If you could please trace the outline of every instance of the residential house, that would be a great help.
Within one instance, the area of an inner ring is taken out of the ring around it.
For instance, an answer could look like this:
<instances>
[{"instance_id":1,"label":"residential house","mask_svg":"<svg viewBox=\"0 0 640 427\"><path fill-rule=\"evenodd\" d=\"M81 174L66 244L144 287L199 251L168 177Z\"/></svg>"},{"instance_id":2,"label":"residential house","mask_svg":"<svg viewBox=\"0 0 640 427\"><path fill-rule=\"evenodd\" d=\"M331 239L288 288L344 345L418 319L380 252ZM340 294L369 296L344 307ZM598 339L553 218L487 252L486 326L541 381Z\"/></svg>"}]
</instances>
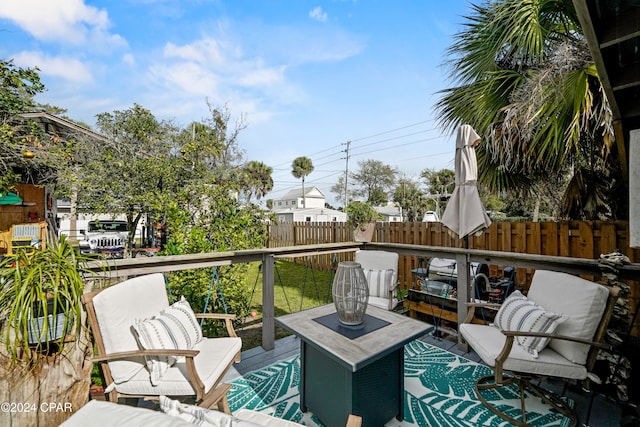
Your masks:
<instances>
[{"instance_id":1,"label":"residential house","mask_svg":"<svg viewBox=\"0 0 640 427\"><path fill-rule=\"evenodd\" d=\"M388 205L375 207L374 208L382 217L381 221L386 222L403 222L403 215L402 208L394 203L389 203Z\"/></svg>"},{"instance_id":2,"label":"residential house","mask_svg":"<svg viewBox=\"0 0 640 427\"><path fill-rule=\"evenodd\" d=\"M346 213L338 210L330 209L325 207L326 196L321 190L314 186L305 190L305 196L303 201L302 189L291 190L280 199L274 200L272 208L279 222L346 222Z\"/></svg>"}]
</instances>

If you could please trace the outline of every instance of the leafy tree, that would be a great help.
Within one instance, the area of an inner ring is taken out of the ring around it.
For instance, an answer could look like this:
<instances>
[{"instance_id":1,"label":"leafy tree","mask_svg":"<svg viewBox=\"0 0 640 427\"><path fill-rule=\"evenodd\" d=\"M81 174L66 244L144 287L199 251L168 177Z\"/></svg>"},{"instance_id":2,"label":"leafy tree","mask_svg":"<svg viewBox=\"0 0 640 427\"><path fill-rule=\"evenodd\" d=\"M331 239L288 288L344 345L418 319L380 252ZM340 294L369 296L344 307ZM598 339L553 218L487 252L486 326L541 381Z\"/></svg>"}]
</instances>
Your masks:
<instances>
[{"instance_id":1,"label":"leafy tree","mask_svg":"<svg viewBox=\"0 0 640 427\"><path fill-rule=\"evenodd\" d=\"M199 122L193 122L178 133L177 137L173 140L174 147L173 151L181 153L179 155L181 168L175 171L181 175L181 180L194 181L201 180L211 175L211 171L215 168L217 160L221 157L225 148L218 138L217 131L213 129L207 124Z\"/></svg>"},{"instance_id":2,"label":"leafy tree","mask_svg":"<svg viewBox=\"0 0 640 427\"><path fill-rule=\"evenodd\" d=\"M170 202L167 209L167 218L169 239L163 254L170 255L238 250L264 247L267 241L268 231L263 211L253 204L241 205L227 186L213 185L202 187L192 185L182 190L181 196ZM239 322L248 315L249 309L250 291L245 285L245 276L249 265L243 264L234 265L182 271L173 273L168 276L171 289L174 296L184 295L191 303L196 312L220 312L225 310L237 314ZM209 305L205 306L212 285L214 289ZM222 293L218 293L217 280L219 280ZM214 328L219 325L213 324L204 328Z\"/></svg>"},{"instance_id":3,"label":"leafy tree","mask_svg":"<svg viewBox=\"0 0 640 427\"><path fill-rule=\"evenodd\" d=\"M305 177L309 175L314 169L313 165L312 160L304 156L302 156L295 159L292 163L292 174L296 179L301 179L302 183L302 187L303 207L306 208L306 203L305 184Z\"/></svg>"},{"instance_id":4,"label":"leafy tree","mask_svg":"<svg viewBox=\"0 0 640 427\"><path fill-rule=\"evenodd\" d=\"M365 198L365 200L373 205L380 205L385 204L388 200L388 195L395 183L397 170L377 160L366 160L358 162L358 170L354 173L350 175L355 185L357 194Z\"/></svg>"},{"instance_id":5,"label":"leafy tree","mask_svg":"<svg viewBox=\"0 0 640 427\"><path fill-rule=\"evenodd\" d=\"M393 201L397 203L402 209L404 217L406 221L417 221L421 219L425 211L430 209L434 202L424 197L423 192L419 187L417 183L407 178L400 178L393 193Z\"/></svg>"},{"instance_id":6,"label":"leafy tree","mask_svg":"<svg viewBox=\"0 0 640 427\"><path fill-rule=\"evenodd\" d=\"M564 190L565 215L582 219L625 216L627 207L614 201L626 199L620 192L621 175L608 103L570 0L497 0L473 6L462 31L456 34L448 51L451 76L457 86L444 90L436 107L445 128L453 129L464 123L472 125L484 139L478 150L479 179L493 191L534 190L535 184L553 175L559 182L565 175L573 178Z\"/></svg>"},{"instance_id":7,"label":"leafy tree","mask_svg":"<svg viewBox=\"0 0 640 427\"><path fill-rule=\"evenodd\" d=\"M210 115L204 122L211 134L211 140L216 142L220 150L218 155L211 158L209 165L213 171L215 179L219 182L223 182L233 180L238 180L245 153L240 147L237 140L239 133L247 127L244 115L242 115L231 125L231 112L227 104L221 108L216 108L207 102Z\"/></svg>"},{"instance_id":8,"label":"leafy tree","mask_svg":"<svg viewBox=\"0 0 640 427\"><path fill-rule=\"evenodd\" d=\"M247 199L250 200L252 195L255 195L258 200L273 189L273 180L272 175L273 169L262 162L256 161L250 161L243 167L244 177L243 183L244 191L247 195Z\"/></svg>"},{"instance_id":9,"label":"leafy tree","mask_svg":"<svg viewBox=\"0 0 640 427\"><path fill-rule=\"evenodd\" d=\"M35 105L34 100L34 96L44 91L46 87L41 83L37 68L23 68L15 66L12 59L11 61L0 60L0 119L3 124L14 120L18 114L28 111Z\"/></svg>"},{"instance_id":10,"label":"leafy tree","mask_svg":"<svg viewBox=\"0 0 640 427\"><path fill-rule=\"evenodd\" d=\"M55 172L51 167L59 163L61 155L60 149L52 145L50 140L37 125L20 117L20 114L31 110L35 105L34 96L44 91L46 87L41 83L37 68L23 68L15 66L12 60L6 61L0 59L0 177L0 192L12 190L15 184L32 176L36 179L51 182L55 177ZM33 158L27 158L23 155L27 152L35 153Z\"/></svg>"},{"instance_id":11,"label":"leafy tree","mask_svg":"<svg viewBox=\"0 0 640 427\"><path fill-rule=\"evenodd\" d=\"M129 229L126 252L130 254L135 242L135 230L142 216L152 212L161 211L171 197L171 190L177 186L171 183L178 175L170 172L180 170L171 154L172 140L176 130L169 123L157 120L150 111L136 104L131 108L110 113L102 113L97 116L97 125L100 132L108 139L99 144L81 145L79 154L82 172L82 180L78 182L78 204L84 211L117 214L125 214Z\"/></svg>"},{"instance_id":12,"label":"leafy tree","mask_svg":"<svg viewBox=\"0 0 640 427\"><path fill-rule=\"evenodd\" d=\"M348 189L348 194L345 194L345 175L340 175L337 182L329 190L336 195L336 200L340 202L344 207L349 200L353 200L357 197L356 193L352 190ZM344 197L347 196L347 198Z\"/></svg>"},{"instance_id":13,"label":"leafy tree","mask_svg":"<svg viewBox=\"0 0 640 427\"><path fill-rule=\"evenodd\" d=\"M421 172L421 177L424 181L428 189L429 194L450 195L455 187L455 171L448 169L442 169L438 171L431 169L426 169Z\"/></svg>"}]
</instances>

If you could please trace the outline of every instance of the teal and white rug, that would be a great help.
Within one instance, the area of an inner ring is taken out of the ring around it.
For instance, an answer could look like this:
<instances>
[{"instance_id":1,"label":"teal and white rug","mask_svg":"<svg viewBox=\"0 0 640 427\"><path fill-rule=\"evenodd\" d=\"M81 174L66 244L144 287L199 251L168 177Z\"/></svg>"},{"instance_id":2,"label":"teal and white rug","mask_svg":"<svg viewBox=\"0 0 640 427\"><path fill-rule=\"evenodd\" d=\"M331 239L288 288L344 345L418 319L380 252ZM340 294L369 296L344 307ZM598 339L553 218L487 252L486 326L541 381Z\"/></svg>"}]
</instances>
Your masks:
<instances>
[{"instance_id":1,"label":"teal and white rug","mask_svg":"<svg viewBox=\"0 0 640 427\"><path fill-rule=\"evenodd\" d=\"M471 361L420 341L415 341L405 346L405 420L401 422L395 419L388 421L386 427L445 427L505 426L510 425L493 414L475 399L474 385L477 378L491 374L491 370L485 366ZM302 413L299 409L299 386L300 378L299 355L246 375L232 383L232 388L228 395L231 411L247 408L263 412L309 426L323 427L322 423L310 413ZM526 403L528 412L527 419L533 425L544 427L568 425L568 420L555 412L550 411L538 398L530 397ZM493 400L498 401L505 410L513 409L512 417L519 415L519 399L517 388L495 394Z\"/></svg>"}]
</instances>

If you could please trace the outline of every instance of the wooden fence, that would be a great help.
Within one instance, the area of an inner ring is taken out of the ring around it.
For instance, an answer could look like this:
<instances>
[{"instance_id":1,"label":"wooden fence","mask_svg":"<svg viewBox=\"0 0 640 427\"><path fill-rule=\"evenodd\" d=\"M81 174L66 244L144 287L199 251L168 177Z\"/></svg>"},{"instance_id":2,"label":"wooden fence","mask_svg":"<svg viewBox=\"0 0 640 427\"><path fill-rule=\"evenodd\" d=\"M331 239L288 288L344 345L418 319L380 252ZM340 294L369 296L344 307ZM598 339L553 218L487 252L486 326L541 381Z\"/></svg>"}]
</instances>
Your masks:
<instances>
[{"instance_id":1,"label":"wooden fence","mask_svg":"<svg viewBox=\"0 0 640 427\"><path fill-rule=\"evenodd\" d=\"M440 223L403 222L377 223L374 242L410 244L462 248L466 245L470 249L577 258L598 259L600 255L618 251L628 256L631 262L640 262L640 249L631 249L628 245L628 222L622 221L609 222L597 221L565 221L561 222L495 222L479 236L471 236L466 242L454 236ZM347 242L353 240L353 232L347 224L334 222L328 223L295 222L271 225L268 247L277 247L314 244ZM399 269L399 279L404 288L412 285L414 279L410 271L421 266L426 267L415 257L401 255ZM336 262L352 256L352 254L315 256L313 267L323 269L333 268ZM631 287L629 308L634 313L640 299L640 276L637 280L625 281ZM517 268L518 282L527 289L534 270ZM491 274L500 274L502 266L491 266Z\"/></svg>"}]
</instances>

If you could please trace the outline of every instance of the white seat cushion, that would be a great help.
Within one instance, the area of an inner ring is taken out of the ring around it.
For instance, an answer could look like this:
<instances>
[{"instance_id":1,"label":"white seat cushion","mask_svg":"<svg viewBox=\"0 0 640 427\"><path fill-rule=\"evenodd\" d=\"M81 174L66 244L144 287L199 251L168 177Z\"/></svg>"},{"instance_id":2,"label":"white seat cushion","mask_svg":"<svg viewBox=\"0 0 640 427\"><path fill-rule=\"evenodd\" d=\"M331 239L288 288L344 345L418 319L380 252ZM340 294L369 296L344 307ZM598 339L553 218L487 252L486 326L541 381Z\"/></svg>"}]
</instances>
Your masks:
<instances>
[{"instance_id":1,"label":"white seat cushion","mask_svg":"<svg viewBox=\"0 0 640 427\"><path fill-rule=\"evenodd\" d=\"M151 317L169 306L163 274L157 273L133 278L112 286L102 291L93 298L93 302L105 349L108 354L119 352L134 351L139 349L135 336L131 330L133 324L136 319ZM125 360L109 361L109 367L115 383L126 381L138 374L140 370L145 370L146 365L145 358L138 357Z\"/></svg>"},{"instance_id":2,"label":"white seat cushion","mask_svg":"<svg viewBox=\"0 0 640 427\"><path fill-rule=\"evenodd\" d=\"M529 299L536 302L547 310L566 315L567 319L556 330L557 335L565 335L588 340L592 340L605 309L609 293L607 288L602 285L569 274L542 270L538 270L534 274L528 295ZM586 363L589 346L582 344L560 340L551 340L548 346L573 362L581 364Z\"/></svg>"},{"instance_id":3,"label":"white seat cushion","mask_svg":"<svg viewBox=\"0 0 640 427\"><path fill-rule=\"evenodd\" d=\"M502 368L508 371L521 372L580 380L586 378L587 374L586 368L582 365L573 363L552 349L548 345L544 350L540 351L538 357L534 358L525 348L514 342L511 353ZM490 325L468 324L459 324L459 332L466 341L488 366L494 367L496 359L503 348L506 338L498 328Z\"/></svg>"},{"instance_id":4,"label":"white seat cushion","mask_svg":"<svg viewBox=\"0 0 640 427\"><path fill-rule=\"evenodd\" d=\"M161 412L144 408L136 407L104 401L91 400L85 405L77 411L71 417L60 425L64 427L140 427L144 426L163 427L193 427L193 425L185 421L172 417L166 415Z\"/></svg>"},{"instance_id":5,"label":"white seat cushion","mask_svg":"<svg viewBox=\"0 0 640 427\"><path fill-rule=\"evenodd\" d=\"M196 370L205 386L205 393L209 391L241 349L242 343L241 338L235 337L225 337L221 338L205 338L192 349L201 351L194 359ZM151 384L149 373L146 369L139 372L132 378L127 381L116 384L116 390L122 393L131 394L178 396L194 395L195 391L187 380L188 376L185 362L180 360L166 371L156 386Z\"/></svg>"}]
</instances>

